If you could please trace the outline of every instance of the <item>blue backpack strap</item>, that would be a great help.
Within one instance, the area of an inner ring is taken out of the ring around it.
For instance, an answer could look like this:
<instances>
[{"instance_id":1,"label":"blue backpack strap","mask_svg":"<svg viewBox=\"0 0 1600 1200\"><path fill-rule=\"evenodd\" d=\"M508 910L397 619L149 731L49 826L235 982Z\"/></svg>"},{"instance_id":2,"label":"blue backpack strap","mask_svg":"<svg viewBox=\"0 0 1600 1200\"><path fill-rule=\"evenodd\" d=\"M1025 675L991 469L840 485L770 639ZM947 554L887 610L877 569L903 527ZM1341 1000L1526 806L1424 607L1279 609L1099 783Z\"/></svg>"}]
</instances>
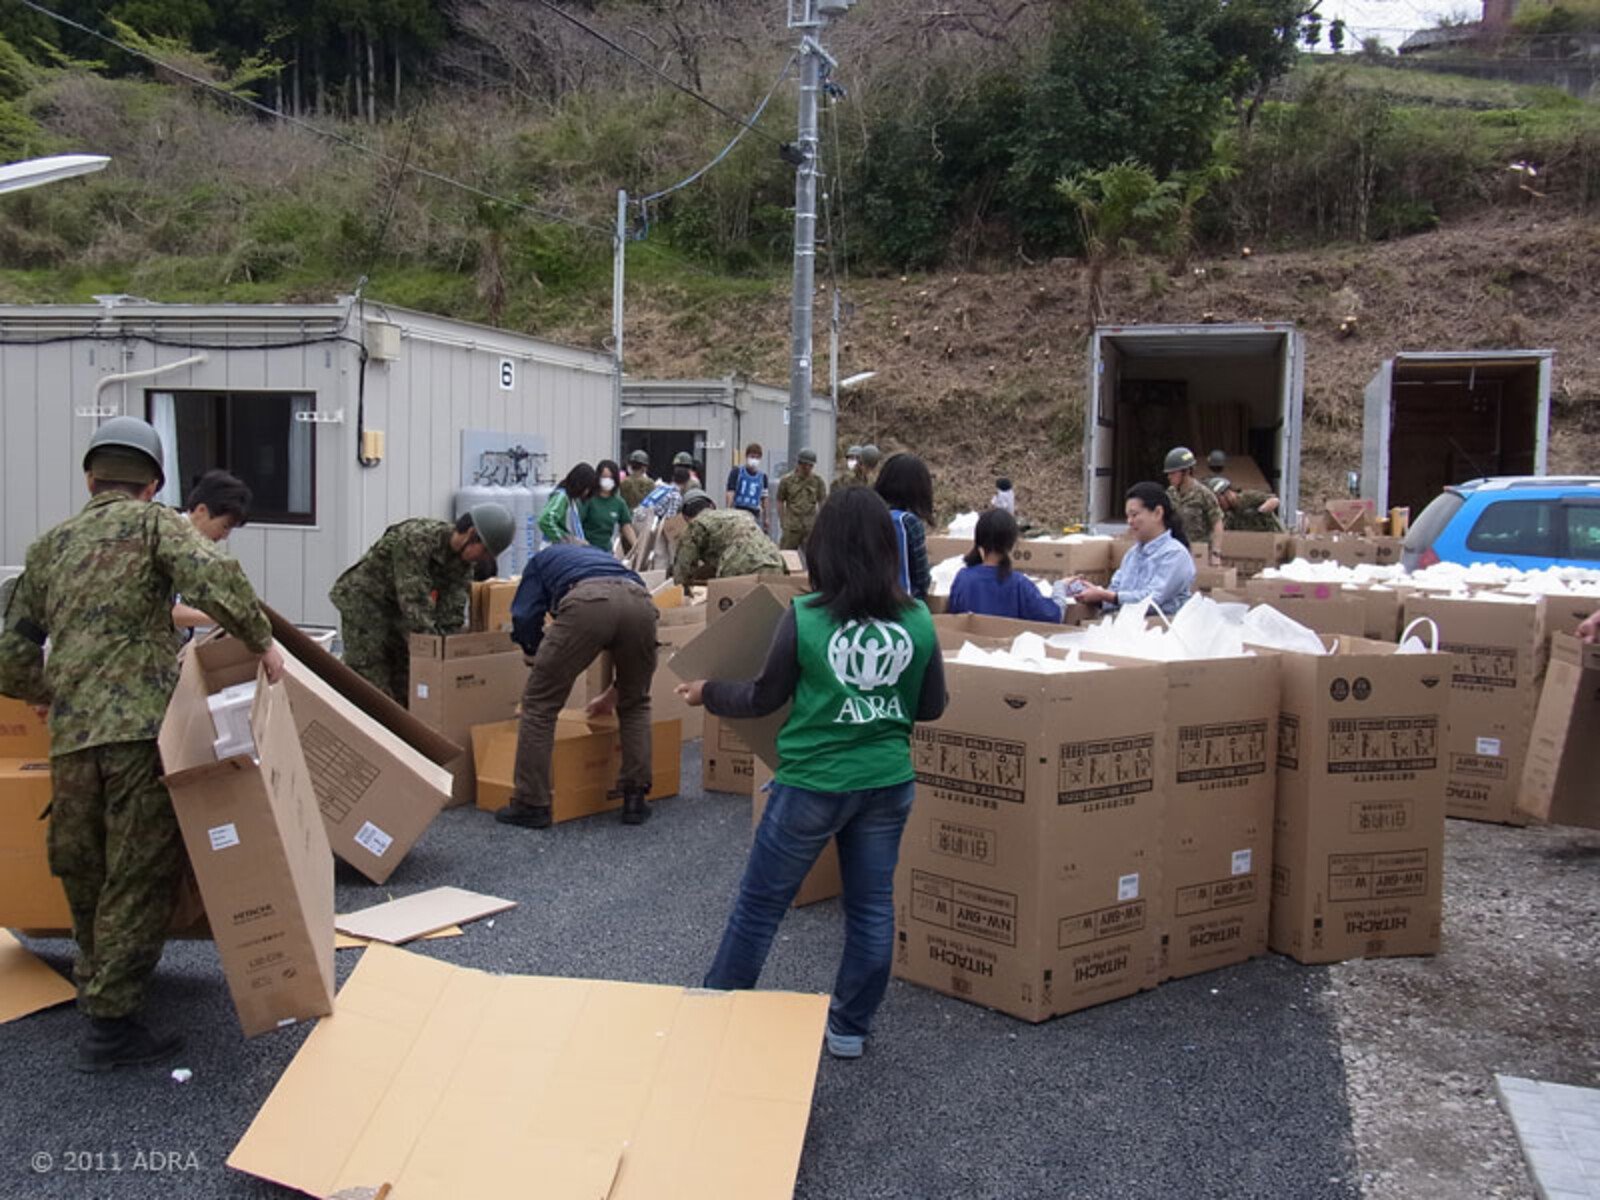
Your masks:
<instances>
[{"instance_id":1,"label":"blue backpack strap","mask_svg":"<svg viewBox=\"0 0 1600 1200\"><path fill-rule=\"evenodd\" d=\"M895 526L899 552L900 582L903 590L909 595L911 591L911 585L909 573L909 546L906 519L907 514L904 510L891 509L891 515Z\"/></svg>"}]
</instances>

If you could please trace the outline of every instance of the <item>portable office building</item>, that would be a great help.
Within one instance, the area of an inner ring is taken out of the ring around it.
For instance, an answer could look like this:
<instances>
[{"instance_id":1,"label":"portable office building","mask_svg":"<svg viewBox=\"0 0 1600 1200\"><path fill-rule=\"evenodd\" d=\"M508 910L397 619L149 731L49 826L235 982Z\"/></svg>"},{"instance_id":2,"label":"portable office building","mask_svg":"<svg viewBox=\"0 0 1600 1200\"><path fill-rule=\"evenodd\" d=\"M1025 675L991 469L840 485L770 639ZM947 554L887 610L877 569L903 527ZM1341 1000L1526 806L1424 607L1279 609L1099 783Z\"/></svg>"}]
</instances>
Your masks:
<instances>
[{"instance_id":1,"label":"portable office building","mask_svg":"<svg viewBox=\"0 0 1600 1200\"><path fill-rule=\"evenodd\" d=\"M548 482L576 461L606 457L617 444L616 368L612 356L471 323L349 297L322 305L163 304L117 295L84 305L0 307L0 563L20 563L32 538L79 509L86 500L81 464L91 433L106 418L124 413L150 419L164 435L169 484L161 499L180 505L186 488L207 468L224 467L244 479L256 494L251 520L226 543L265 600L294 621L336 624L328 593L336 577L390 524L411 516L452 517L457 490L478 482Z\"/></svg>"}]
</instances>

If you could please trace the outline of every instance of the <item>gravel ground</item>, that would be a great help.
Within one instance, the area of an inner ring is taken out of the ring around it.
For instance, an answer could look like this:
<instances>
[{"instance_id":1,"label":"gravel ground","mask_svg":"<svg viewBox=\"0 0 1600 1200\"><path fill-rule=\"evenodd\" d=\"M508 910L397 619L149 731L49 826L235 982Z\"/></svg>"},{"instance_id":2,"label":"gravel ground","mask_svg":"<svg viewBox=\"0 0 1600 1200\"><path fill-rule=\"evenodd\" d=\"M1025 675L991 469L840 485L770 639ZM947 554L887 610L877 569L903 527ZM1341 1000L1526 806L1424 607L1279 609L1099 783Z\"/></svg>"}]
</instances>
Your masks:
<instances>
[{"instance_id":1,"label":"gravel ground","mask_svg":"<svg viewBox=\"0 0 1600 1200\"><path fill-rule=\"evenodd\" d=\"M1561 827L1519 829L1450 820L1446 840L1444 950L1437 958L1376 960L1341 964L1331 968L1330 991L1337 1011L1363 1192L1371 1200L1453 1200L1460 1197L1532 1197L1534 1192L1510 1121L1495 1099L1493 1075L1503 1073L1580 1086L1600 1086L1600 850L1600 832Z\"/></svg>"},{"instance_id":2,"label":"gravel ground","mask_svg":"<svg viewBox=\"0 0 1600 1200\"><path fill-rule=\"evenodd\" d=\"M875 1198L1256 1197L1352 1200L1360 1194L1329 971L1270 956L1034 1027L900 982L892 984L868 1057L850 1064L823 1057L796 1195L804 1200ZM445 812L384 890L341 867L338 903L346 909L452 882L519 900L521 907L454 939L417 944L415 952L490 970L696 984L712 954L749 844L749 801L685 792L640 830L601 817L538 833L502 829L476 810ZM5 1102L0 1105L0 1196L6 1200L285 1197L291 1194L225 1169L224 1160L307 1033L298 1028L243 1041L209 942L171 945L152 990L151 1008L190 1034L182 1064L195 1072L187 1085L154 1070L87 1077L69 1068L80 1020L65 1006L0 1028ZM839 906L828 902L789 915L763 981L765 986L825 992L838 963ZM142 1170L138 1151L172 1151L180 1170ZM32 947L61 969L70 964L68 943L42 940ZM685 747L684 780L698 780L698 745ZM339 952L341 979L355 966L359 950ZM69 1154L82 1164L123 1170L68 1171ZM35 1154L49 1155L49 1171L31 1169Z\"/></svg>"}]
</instances>

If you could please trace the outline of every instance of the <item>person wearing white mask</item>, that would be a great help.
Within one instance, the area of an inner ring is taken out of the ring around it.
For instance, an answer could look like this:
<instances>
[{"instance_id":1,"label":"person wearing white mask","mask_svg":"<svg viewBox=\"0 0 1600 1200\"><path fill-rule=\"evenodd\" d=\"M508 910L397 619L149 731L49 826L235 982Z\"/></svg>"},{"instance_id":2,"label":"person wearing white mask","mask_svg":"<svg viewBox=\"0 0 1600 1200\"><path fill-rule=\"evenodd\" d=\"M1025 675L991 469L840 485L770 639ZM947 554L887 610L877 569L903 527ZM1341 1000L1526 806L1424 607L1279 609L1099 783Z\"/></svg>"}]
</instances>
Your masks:
<instances>
[{"instance_id":1,"label":"person wearing white mask","mask_svg":"<svg viewBox=\"0 0 1600 1200\"><path fill-rule=\"evenodd\" d=\"M759 443L752 443L747 446L744 466L730 469L726 486L726 507L748 512L764 532L768 526L769 481L767 474L762 470L763 450Z\"/></svg>"},{"instance_id":2,"label":"person wearing white mask","mask_svg":"<svg viewBox=\"0 0 1600 1200\"><path fill-rule=\"evenodd\" d=\"M630 509L618 490L621 474L620 466L614 460L603 460L595 466L598 479L595 493L583 502L581 517L585 538L592 546L611 552L615 538L620 534L624 551L632 547L635 537Z\"/></svg>"}]
</instances>

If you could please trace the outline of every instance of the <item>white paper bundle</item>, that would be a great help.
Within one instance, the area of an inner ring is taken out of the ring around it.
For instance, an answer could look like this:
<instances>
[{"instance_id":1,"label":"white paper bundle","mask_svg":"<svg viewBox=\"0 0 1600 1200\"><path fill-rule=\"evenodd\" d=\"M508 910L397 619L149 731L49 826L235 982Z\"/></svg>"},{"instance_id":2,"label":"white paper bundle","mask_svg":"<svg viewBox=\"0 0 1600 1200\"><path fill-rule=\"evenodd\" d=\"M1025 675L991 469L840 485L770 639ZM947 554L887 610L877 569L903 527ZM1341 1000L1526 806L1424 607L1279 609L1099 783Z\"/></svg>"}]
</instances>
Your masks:
<instances>
[{"instance_id":1,"label":"white paper bundle","mask_svg":"<svg viewBox=\"0 0 1600 1200\"><path fill-rule=\"evenodd\" d=\"M979 517L977 512L962 512L952 519L946 530L947 537L973 537Z\"/></svg>"},{"instance_id":2,"label":"white paper bundle","mask_svg":"<svg viewBox=\"0 0 1600 1200\"><path fill-rule=\"evenodd\" d=\"M255 746L249 721L256 690L256 682L253 680L225 688L207 697L207 705L210 712L216 737L212 743L218 761L237 755L255 755Z\"/></svg>"}]
</instances>

